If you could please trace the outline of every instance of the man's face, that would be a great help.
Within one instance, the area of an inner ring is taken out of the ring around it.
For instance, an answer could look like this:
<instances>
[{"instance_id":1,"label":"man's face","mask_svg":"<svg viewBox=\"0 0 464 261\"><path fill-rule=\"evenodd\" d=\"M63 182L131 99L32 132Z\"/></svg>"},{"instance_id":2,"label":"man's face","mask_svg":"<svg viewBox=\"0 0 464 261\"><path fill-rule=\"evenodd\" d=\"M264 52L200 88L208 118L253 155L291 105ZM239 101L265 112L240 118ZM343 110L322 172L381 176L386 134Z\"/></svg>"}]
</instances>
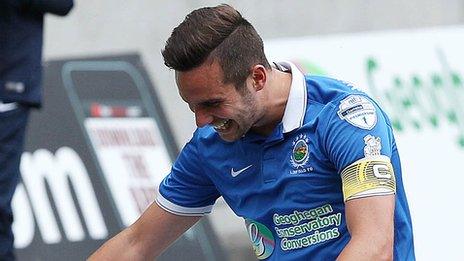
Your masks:
<instances>
[{"instance_id":1,"label":"man's face","mask_svg":"<svg viewBox=\"0 0 464 261\"><path fill-rule=\"evenodd\" d=\"M237 91L233 84L224 84L222 68L217 61L212 62L207 61L200 66L189 71L176 73L176 79L180 95L183 100L187 102L191 110L194 112L197 126L202 127L209 124L213 126L222 139L226 141L233 141L237 140L243 136L261 116L258 103L256 92L252 87L251 78L247 80L246 85L243 90Z\"/></svg>"}]
</instances>

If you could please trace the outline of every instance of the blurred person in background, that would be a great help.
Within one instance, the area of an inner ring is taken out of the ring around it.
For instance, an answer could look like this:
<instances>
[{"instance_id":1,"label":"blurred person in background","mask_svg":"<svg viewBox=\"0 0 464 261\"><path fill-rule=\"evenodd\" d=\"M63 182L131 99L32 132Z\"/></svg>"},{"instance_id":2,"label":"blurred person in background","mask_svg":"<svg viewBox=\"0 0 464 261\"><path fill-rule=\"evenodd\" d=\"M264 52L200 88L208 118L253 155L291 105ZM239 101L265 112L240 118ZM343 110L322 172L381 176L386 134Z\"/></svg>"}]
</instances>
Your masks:
<instances>
[{"instance_id":1,"label":"blurred person in background","mask_svg":"<svg viewBox=\"0 0 464 261\"><path fill-rule=\"evenodd\" d=\"M370 97L350 85L338 80L315 76L304 76L295 65L289 62L269 63L265 56L262 40L253 27L238 11L226 4L214 7L201 8L190 13L180 25L174 29L162 53L167 67L174 69L180 96L195 114L197 129L176 160L169 174L160 185L156 200L135 223L107 242L91 256L91 260L149 260L160 254L166 247L211 210L217 198L221 195L236 214L244 218L253 249L259 260L415 260L411 219L402 181L400 161L390 122L386 115Z\"/></svg>"},{"instance_id":2,"label":"blurred person in background","mask_svg":"<svg viewBox=\"0 0 464 261\"><path fill-rule=\"evenodd\" d=\"M24 145L25 131L29 113L31 107L41 107L41 86L42 70L41 66L43 38L43 32L44 14L50 13L62 16L66 15L73 8L73 0L0 0L0 260L14 260L13 242L14 238L11 227L13 220L11 201L20 176L20 160Z\"/></svg>"}]
</instances>

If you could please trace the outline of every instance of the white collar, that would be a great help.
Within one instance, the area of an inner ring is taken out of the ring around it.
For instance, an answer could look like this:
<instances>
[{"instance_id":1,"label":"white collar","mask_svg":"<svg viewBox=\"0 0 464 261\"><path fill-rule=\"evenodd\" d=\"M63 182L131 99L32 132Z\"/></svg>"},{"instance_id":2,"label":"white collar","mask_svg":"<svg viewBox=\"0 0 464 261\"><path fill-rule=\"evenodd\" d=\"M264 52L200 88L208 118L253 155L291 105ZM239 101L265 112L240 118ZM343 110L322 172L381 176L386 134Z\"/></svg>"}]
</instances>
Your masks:
<instances>
[{"instance_id":1,"label":"white collar","mask_svg":"<svg viewBox=\"0 0 464 261\"><path fill-rule=\"evenodd\" d=\"M302 126L306 110L307 100L307 95L306 82L303 73L298 69L296 65L292 63L287 61L286 61L276 63L280 70L283 69L292 73L292 79L288 99L286 105L284 114L282 119L283 129L283 133L286 133L296 129Z\"/></svg>"}]
</instances>

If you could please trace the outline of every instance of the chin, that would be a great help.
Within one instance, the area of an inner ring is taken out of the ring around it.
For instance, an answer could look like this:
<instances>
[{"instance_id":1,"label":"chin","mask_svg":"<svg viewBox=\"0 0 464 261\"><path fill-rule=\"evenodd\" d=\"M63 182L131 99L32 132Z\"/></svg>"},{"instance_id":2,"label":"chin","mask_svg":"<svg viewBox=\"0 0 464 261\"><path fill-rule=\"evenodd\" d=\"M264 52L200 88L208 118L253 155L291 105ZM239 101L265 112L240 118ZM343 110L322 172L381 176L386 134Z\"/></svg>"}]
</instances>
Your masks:
<instances>
[{"instance_id":1,"label":"chin","mask_svg":"<svg viewBox=\"0 0 464 261\"><path fill-rule=\"evenodd\" d=\"M238 132L234 132L232 133L222 134L218 133L222 140L229 142L233 142L239 140L244 134Z\"/></svg>"},{"instance_id":2,"label":"chin","mask_svg":"<svg viewBox=\"0 0 464 261\"><path fill-rule=\"evenodd\" d=\"M227 133L222 133L218 132L218 133L222 140L226 141L227 142L233 142L238 140L242 137L244 136L243 129L239 128L237 123L237 125L236 126L232 126L236 129L231 129L226 132ZM235 121L234 123L236 124Z\"/></svg>"},{"instance_id":3,"label":"chin","mask_svg":"<svg viewBox=\"0 0 464 261\"><path fill-rule=\"evenodd\" d=\"M219 135L221 139L227 142L232 142L236 141L241 137L233 136L234 137L230 136L226 135L228 136Z\"/></svg>"}]
</instances>

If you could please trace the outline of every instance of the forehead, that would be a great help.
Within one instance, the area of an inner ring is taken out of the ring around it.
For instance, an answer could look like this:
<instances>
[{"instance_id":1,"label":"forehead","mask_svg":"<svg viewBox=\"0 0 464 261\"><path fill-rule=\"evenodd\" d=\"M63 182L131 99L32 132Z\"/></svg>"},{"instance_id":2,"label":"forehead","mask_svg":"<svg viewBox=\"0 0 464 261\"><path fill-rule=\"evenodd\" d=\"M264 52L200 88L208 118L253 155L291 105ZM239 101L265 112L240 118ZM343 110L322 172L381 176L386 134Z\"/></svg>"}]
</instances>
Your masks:
<instances>
[{"instance_id":1,"label":"forehead","mask_svg":"<svg viewBox=\"0 0 464 261\"><path fill-rule=\"evenodd\" d=\"M214 96L219 96L224 94L228 89L223 82L223 74L221 66L216 62L206 62L201 65L188 71L182 72L176 72L176 82L181 96L186 102L191 103L201 102L206 99L214 98Z\"/></svg>"}]
</instances>

